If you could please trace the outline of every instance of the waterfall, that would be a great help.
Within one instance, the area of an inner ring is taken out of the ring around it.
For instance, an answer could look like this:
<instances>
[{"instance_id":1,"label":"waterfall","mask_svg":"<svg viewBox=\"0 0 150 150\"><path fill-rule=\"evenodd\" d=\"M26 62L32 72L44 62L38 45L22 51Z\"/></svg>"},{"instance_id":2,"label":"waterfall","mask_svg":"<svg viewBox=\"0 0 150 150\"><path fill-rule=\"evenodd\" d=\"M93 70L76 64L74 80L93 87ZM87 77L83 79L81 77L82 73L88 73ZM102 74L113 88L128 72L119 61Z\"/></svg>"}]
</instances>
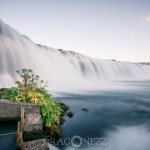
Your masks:
<instances>
[{"instance_id":1,"label":"waterfall","mask_svg":"<svg viewBox=\"0 0 150 150\"><path fill-rule=\"evenodd\" d=\"M16 72L16 70L24 68L28 68L32 69L35 73L39 75L42 80L49 81L50 87L62 89L68 87L66 88L73 87L86 87L90 82L90 87L100 81L107 80L123 80L128 79L132 80L139 79L146 79L150 78L150 65L146 64L116 61L112 60L108 60L96 59L92 58L76 53L72 51L67 51L60 49L55 49L37 44L33 43L29 38L19 33L8 25L7 25L0 20L0 87L7 87L14 86L14 82L18 79Z\"/></svg>"}]
</instances>

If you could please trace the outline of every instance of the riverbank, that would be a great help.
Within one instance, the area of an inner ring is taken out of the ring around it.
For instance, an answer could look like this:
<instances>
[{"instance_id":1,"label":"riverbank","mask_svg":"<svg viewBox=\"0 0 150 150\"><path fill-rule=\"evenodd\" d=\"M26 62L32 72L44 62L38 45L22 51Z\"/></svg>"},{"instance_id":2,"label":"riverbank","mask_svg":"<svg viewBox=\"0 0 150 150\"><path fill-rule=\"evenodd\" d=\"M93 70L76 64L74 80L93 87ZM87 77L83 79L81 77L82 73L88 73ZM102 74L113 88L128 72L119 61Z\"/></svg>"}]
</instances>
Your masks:
<instances>
[{"instance_id":1,"label":"riverbank","mask_svg":"<svg viewBox=\"0 0 150 150\"><path fill-rule=\"evenodd\" d=\"M59 124L55 124L50 127L46 127L43 123L43 120L41 115L40 104L34 104L18 102L10 101L11 100L0 99L0 122L9 121L8 123L11 121L20 121L23 127L21 131L23 141L22 146L20 149L27 149L28 146L30 150L31 149L31 145L38 145L35 143L46 143L42 146L47 147L48 143L46 142L47 140L43 137L52 138L58 138L62 137L62 131L60 125L65 121L63 117L69 109L70 108L66 105L62 103L60 103L60 104L62 111L60 122ZM22 120L22 111L21 113L22 108L24 112L23 121ZM17 132L16 135L18 134Z\"/></svg>"}]
</instances>

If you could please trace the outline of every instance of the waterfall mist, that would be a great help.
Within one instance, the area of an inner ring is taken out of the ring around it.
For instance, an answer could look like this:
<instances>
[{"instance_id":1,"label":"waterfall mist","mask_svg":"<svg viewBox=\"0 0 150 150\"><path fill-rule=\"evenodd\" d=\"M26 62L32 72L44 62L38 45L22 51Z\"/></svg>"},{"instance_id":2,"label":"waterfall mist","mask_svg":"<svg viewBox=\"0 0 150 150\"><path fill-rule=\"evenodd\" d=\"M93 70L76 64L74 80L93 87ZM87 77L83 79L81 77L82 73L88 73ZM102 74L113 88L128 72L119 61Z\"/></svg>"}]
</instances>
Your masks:
<instances>
[{"instance_id":1,"label":"waterfall mist","mask_svg":"<svg viewBox=\"0 0 150 150\"><path fill-rule=\"evenodd\" d=\"M32 69L35 73L39 75L41 79L49 82L50 90L54 90L59 91L67 89L67 90L72 89L84 89L101 87L104 81L128 80L133 80L148 79L150 76L150 65L146 64L126 62L122 62L111 60L94 59L80 54L78 54L72 51L65 51L61 49L55 49L33 43L29 38L25 36L20 34L9 26L4 23L0 19L0 88L14 86L14 83L17 78L16 70L26 68Z\"/></svg>"}]
</instances>

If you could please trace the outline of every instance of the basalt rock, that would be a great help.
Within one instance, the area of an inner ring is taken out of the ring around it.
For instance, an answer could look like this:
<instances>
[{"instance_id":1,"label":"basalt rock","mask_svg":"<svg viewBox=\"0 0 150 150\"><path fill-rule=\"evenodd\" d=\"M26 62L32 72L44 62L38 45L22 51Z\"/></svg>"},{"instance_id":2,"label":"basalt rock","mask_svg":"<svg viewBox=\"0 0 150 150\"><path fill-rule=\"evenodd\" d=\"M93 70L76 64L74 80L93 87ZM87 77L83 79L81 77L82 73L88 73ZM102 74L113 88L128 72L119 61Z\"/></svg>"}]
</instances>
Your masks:
<instances>
[{"instance_id":1,"label":"basalt rock","mask_svg":"<svg viewBox=\"0 0 150 150\"><path fill-rule=\"evenodd\" d=\"M22 149L23 150L49 150L49 148L48 144L47 139L43 138L44 139L32 140L34 141L23 142Z\"/></svg>"},{"instance_id":2,"label":"basalt rock","mask_svg":"<svg viewBox=\"0 0 150 150\"><path fill-rule=\"evenodd\" d=\"M88 109L86 108L82 108L82 111L88 111Z\"/></svg>"},{"instance_id":3,"label":"basalt rock","mask_svg":"<svg viewBox=\"0 0 150 150\"><path fill-rule=\"evenodd\" d=\"M72 118L74 114L72 112L68 112L67 115L67 116L71 118L71 116Z\"/></svg>"},{"instance_id":4,"label":"basalt rock","mask_svg":"<svg viewBox=\"0 0 150 150\"><path fill-rule=\"evenodd\" d=\"M69 108L66 104L62 103L60 103L61 109L65 112L69 110Z\"/></svg>"},{"instance_id":5,"label":"basalt rock","mask_svg":"<svg viewBox=\"0 0 150 150\"><path fill-rule=\"evenodd\" d=\"M55 125L57 124L53 125L49 127L45 127L44 131L44 135L48 137L55 138L55 139L63 137L62 136L62 131L60 125Z\"/></svg>"}]
</instances>

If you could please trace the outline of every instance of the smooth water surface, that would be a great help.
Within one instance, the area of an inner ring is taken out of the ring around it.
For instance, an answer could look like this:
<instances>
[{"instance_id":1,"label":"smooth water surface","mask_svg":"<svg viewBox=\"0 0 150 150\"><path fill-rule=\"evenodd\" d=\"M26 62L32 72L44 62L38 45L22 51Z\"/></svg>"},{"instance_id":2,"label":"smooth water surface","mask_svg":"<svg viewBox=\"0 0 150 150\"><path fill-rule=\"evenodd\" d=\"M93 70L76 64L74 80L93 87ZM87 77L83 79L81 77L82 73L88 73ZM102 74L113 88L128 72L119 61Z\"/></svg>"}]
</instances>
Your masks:
<instances>
[{"instance_id":1,"label":"smooth water surface","mask_svg":"<svg viewBox=\"0 0 150 150\"><path fill-rule=\"evenodd\" d=\"M12 134L10 135L0 136L0 150L16 150L16 134ZM0 122L0 135L10 133L17 132L17 121L7 121L3 122Z\"/></svg>"},{"instance_id":2,"label":"smooth water surface","mask_svg":"<svg viewBox=\"0 0 150 150\"><path fill-rule=\"evenodd\" d=\"M97 91L93 91L82 94L71 94L63 93L61 97L57 97L61 103L63 102L69 105L71 111L74 112L74 117L70 118L65 116L66 122L62 125L63 133L63 139L67 138L71 138L77 135L81 137L86 139L91 138L107 138L107 145L103 146L99 145L95 145L85 144L77 148L71 145L62 145L65 143L59 143L57 147L60 149L68 149L66 150L74 149L97 150L101 149L110 150L150 150L150 82L148 81L132 81L123 83L127 90L120 89L114 90ZM87 108L89 111L82 111L81 108ZM81 141L76 138L77 141L73 141L78 144Z\"/></svg>"}]
</instances>

